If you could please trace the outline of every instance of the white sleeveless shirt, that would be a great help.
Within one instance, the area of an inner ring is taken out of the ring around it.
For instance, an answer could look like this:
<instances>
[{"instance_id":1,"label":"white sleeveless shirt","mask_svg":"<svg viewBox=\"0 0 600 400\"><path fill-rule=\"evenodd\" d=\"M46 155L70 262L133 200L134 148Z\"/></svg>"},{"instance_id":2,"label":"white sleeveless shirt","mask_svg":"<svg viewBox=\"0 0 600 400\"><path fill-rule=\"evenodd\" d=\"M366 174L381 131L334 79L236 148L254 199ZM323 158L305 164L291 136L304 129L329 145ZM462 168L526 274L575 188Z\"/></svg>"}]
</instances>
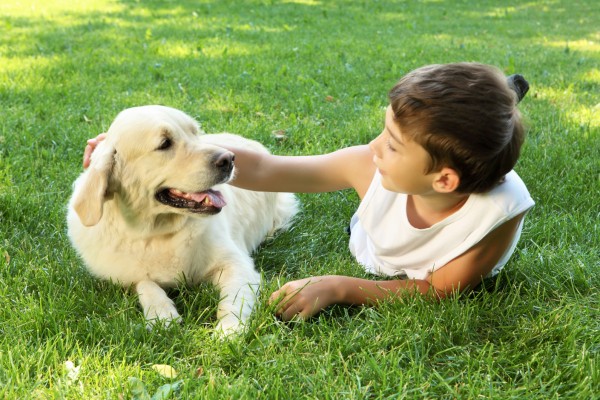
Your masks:
<instances>
[{"instance_id":1,"label":"white sleeveless shirt","mask_svg":"<svg viewBox=\"0 0 600 400\"><path fill-rule=\"evenodd\" d=\"M394 276L401 276L411 279L424 279L433 272L467 251L498 226L529 209L535 204L526 187L516 172L512 171L506 175L505 181L488 192L481 194L471 194L465 203L458 211L441 221L425 229L416 229L409 223L406 210L407 206L407 195L386 190L381 184L381 176L377 170L367 192L351 220L350 251L368 272L381 275ZM522 220L510 246L489 275L496 275L508 261L514 251L521 234Z\"/></svg>"}]
</instances>

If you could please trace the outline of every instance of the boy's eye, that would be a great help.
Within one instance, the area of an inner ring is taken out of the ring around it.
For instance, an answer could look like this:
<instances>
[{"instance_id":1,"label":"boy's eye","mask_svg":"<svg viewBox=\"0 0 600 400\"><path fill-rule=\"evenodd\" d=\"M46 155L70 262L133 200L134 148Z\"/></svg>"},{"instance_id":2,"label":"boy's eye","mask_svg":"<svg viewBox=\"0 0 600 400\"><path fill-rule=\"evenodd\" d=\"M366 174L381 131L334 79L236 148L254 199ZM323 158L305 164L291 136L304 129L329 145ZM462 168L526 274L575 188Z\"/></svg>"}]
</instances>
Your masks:
<instances>
[{"instance_id":1,"label":"boy's eye","mask_svg":"<svg viewBox=\"0 0 600 400\"><path fill-rule=\"evenodd\" d=\"M162 141L157 150L165 150L169 149L172 145L173 144L171 139L167 137L165 137Z\"/></svg>"},{"instance_id":2,"label":"boy's eye","mask_svg":"<svg viewBox=\"0 0 600 400\"><path fill-rule=\"evenodd\" d=\"M394 149L391 144L389 139L387 140L386 141L386 145L389 150L394 151L395 151L395 147Z\"/></svg>"}]
</instances>

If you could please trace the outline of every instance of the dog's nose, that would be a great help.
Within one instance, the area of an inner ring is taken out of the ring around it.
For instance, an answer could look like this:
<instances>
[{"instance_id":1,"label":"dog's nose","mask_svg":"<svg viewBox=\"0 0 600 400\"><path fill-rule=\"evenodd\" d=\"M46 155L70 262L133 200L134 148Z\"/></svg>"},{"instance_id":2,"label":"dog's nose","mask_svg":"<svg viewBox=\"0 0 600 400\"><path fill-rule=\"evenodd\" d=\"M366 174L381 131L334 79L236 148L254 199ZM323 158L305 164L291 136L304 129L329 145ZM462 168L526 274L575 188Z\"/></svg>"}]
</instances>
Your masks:
<instances>
[{"instance_id":1,"label":"dog's nose","mask_svg":"<svg viewBox=\"0 0 600 400\"><path fill-rule=\"evenodd\" d=\"M233 166L234 159L235 157L233 153L229 152L224 152L216 157L214 164L217 169L224 172L229 172L232 170Z\"/></svg>"}]
</instances>

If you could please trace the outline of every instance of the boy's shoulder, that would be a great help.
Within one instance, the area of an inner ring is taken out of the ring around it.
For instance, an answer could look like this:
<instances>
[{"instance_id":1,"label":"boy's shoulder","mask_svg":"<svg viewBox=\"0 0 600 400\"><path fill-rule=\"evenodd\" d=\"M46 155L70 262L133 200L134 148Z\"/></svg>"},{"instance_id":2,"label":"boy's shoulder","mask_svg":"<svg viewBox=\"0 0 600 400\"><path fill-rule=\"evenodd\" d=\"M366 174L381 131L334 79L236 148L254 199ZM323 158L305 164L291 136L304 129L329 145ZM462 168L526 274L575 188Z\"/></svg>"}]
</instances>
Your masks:
<instances>
[{"instance_id":1,"label":"boy's shoulder","mask_svg":"<svg viewBox=\"0 0 600 400\"><path fill-rule=\"evenodd\" d=\"M534 205L534 202L525 184L518 174L513 170L507 174L502 182L488 192L479 195L483 201L494 203L492 204L509 214L513 214L517 210L520 212L524 211Z\"/></svg>"},{"instance_id":2,"label":"boy's shoulder","mask_svg":"<svg viewBox=\"0 0 600 400\"><path fill-rule=\"evenodd\" d=\"M512 170L506 174L502 182L492 189L489 193L496 195L506 195L525 194L529 197L529 192L525 184L521 178L516 171Z\"/></svg>"}]
</instances>

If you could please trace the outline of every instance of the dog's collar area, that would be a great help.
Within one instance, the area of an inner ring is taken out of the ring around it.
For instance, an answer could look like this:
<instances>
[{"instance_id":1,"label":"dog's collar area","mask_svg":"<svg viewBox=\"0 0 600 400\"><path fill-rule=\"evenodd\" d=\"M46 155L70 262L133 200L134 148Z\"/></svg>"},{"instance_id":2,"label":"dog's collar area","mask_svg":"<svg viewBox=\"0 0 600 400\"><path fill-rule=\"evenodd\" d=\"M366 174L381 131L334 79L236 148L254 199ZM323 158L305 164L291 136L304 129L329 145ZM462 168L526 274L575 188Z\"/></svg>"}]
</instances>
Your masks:
<instances>
[{"instance_id":1,"label":"dog's collar area","mask_svg":"<svg viewBox=\"0 0 600 400\"><path fill-rule=\"evenodd\" d=\"M185 209L193 213L210 214L214 214L219 213L226 204L225 200L220 192L212 189L205 191L192 193L188 193L172 188L165 188L157 192L155 196L156 200L165 205L180 209Z\"/></svg>"}]
</instances>

